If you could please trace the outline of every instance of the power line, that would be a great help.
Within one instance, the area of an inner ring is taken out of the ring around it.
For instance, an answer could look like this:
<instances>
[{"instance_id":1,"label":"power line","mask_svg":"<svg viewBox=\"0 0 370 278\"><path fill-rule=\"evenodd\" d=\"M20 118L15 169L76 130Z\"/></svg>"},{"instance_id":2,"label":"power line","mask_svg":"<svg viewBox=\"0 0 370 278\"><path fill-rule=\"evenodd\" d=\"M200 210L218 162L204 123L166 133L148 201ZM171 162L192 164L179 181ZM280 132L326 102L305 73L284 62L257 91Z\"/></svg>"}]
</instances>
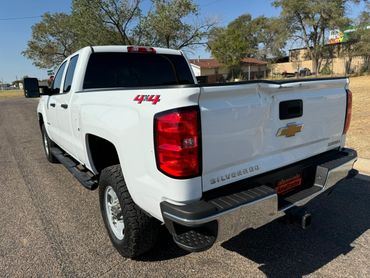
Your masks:
<instances>
[{"instance_id":1,"label":"power line","mask_svg":"<svg viewBox=\"0 0 370 278\"><path fill-rule=\"evenodd\" d=\"M40 15L41 16L37 16L21 17L5 18L0 18L0 21L6 21L17 20L30 19L39 18L42 16Z\"/></svg>"}]
</instances>

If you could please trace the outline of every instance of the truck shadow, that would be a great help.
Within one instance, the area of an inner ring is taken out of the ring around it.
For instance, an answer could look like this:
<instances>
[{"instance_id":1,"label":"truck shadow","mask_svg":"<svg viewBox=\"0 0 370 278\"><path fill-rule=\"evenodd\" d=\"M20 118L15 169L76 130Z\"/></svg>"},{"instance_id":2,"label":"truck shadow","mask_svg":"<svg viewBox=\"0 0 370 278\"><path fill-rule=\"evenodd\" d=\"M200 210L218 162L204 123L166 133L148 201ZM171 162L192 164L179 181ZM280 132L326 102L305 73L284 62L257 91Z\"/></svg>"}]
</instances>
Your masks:
<instances>
[{"instance_id":1,"label":"truck shadow","mask_svg":"<svg viewBox=\"0 0 370 278\"><path fill-rule=\"evenodd\" d=\"M153 249L147 253L136 259L142 261L149 261L153 262L158 261L164 261L184 256L190 253L178 247L174 242L171 235L165 227L166 226L161 226L157 243Z\"/></svg>"},{"instance_id":2,"label":"truck shadow","mask_svg":"<svg viewBox=\"0 0 370 278\"><path fill-rule=\"evenodd\" d=\"M313 225L307 230L303 230L299 227L294 225L284 225L280 219L255 230L248 230L222 244L225 249L236 252L260 265L259 269L269 277L300 277L311 273L319 269L337 257L346 254L356 247L354 241L370 228L370 181L355 178L350 181L342 181L329 196L325 195L311 202L307 208L313 215Z\"/></svg>"}]
</instances>

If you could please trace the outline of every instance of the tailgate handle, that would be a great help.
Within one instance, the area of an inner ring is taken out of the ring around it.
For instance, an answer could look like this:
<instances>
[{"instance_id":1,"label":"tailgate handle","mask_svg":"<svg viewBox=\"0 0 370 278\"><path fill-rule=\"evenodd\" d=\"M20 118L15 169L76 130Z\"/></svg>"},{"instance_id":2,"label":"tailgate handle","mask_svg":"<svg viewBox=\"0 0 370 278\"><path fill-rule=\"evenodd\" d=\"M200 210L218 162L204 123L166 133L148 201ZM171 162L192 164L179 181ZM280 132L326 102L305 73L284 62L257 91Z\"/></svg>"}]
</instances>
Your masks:
<instances>
[{"instance_id":1,"label":"tailgate handle","mask_svg":"<svg viewBox=\"0 0 370 278\"><path fill-rule=\"evenodd\" d=\"M290 119L295 118L301 117L303 114L303 101L299 99L300 100L293 100L283 101L279 103L279 116L280 120Z\"/></svg>"}]
</instances>

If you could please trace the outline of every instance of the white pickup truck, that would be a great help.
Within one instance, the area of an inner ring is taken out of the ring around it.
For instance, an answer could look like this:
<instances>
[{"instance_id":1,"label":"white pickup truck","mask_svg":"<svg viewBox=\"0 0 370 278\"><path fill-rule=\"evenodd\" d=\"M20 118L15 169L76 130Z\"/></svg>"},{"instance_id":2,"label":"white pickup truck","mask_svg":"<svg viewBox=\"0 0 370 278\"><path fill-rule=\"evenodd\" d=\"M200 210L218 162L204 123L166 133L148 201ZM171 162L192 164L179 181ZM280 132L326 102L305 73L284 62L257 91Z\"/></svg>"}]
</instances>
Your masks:
<instances>
[{"instance_id":1,"label":"white pickup truck","mask_svg":"<svg viewBox=\"0 0 370 278\"><path fill-rule=\"evenodd\" d=\"M161 224L165 224L177 245L189 251L201 251L210 248L215 242L228 239L249 228L256 228L287 214L298 216L303 226L308 225L310 215L298 209L315 197L333 187L338 181L351 176L352 168L357 156L355 151L344 147L351 116L351 95L346 78L336 78L308 80L268 81L263 80L221 84L198 84L188 62L181 51L160 48L129 46L97 46L83 48L66 59L59 68L50 89L43 88L37 111L46 157L51 162L60 162L88 189L99 189L101 211L110 239L117 250L125 257L135 257L151 249L155 243ZM25 91L38 90L36 80L28 80Z\"/></svg>"}]
</instances>

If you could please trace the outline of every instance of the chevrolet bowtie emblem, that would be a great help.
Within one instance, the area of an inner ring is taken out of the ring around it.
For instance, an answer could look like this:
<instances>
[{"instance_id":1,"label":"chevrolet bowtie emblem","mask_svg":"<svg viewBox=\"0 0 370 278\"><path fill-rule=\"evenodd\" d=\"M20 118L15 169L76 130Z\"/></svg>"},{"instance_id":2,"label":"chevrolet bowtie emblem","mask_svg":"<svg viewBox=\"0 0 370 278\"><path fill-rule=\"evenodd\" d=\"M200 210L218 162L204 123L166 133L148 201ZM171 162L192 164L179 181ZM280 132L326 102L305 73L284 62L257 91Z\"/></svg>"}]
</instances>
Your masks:
<instances>
[{"instance_id":1,"label":"chevrolet bowtie emblem","mask_svg":"<svg viewBox=\"0 0 370 278\"><path fill-rule=\"evenodd\" d=\"M303 128L303 124L290 123L289 125L288 123L286 127L279 128L278 132L277 132L276 136L281 136L290 137L295 136L296 133L301 132Z\"/></svg>"}]
</instances>

